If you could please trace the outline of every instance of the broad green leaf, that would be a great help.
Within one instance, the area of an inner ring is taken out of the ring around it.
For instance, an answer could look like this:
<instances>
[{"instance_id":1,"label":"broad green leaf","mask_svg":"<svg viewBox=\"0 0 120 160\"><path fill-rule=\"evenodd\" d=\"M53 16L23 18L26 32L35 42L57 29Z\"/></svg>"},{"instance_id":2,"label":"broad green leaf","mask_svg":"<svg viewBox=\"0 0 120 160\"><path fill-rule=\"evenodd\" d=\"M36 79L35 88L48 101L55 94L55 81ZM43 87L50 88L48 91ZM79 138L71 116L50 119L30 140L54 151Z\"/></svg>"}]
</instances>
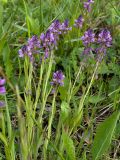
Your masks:
<instances>
[{"instance_id":1,"label":"broad green leaf","mask_svg":"<svg viewBox=\"0 0 120 160\"><path fill-rule=\"evenodd\" d=\"M69 159L70 160L75 160L76 159L75 156L75 148L72 140L67 133L64 132L62 136L63 141L65 150L66 150L67 155Z\"/></svg>"},{"instance_id":2,"label":"broad green leaf","mask_svg":"<svg viewBox=\"0 0 120 160\"><path fill-rule=\"evenodd\" d=\"M119 111L114 112L109 118L108 118L102 123L99 125L97 129L95 138L93 143L92 154L92 158L93 156L92 160L97 160L103 155L110 145L112 138L116 125L118 119L120 114Z\"/></svg>"}]
</instances>

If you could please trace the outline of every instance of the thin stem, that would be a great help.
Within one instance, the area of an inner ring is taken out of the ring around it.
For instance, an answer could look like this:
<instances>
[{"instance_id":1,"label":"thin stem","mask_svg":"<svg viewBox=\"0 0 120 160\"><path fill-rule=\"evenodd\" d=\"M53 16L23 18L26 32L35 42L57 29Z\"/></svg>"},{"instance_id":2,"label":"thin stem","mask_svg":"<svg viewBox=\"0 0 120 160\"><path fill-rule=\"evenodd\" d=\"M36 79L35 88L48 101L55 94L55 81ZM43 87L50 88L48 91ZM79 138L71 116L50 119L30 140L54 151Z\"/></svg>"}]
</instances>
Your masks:
<instances>
[{"instance_id":1,"label":"thin stem","mask_svg":"<svg viewBox=\"0 0 120 160\"><path fill-rule=\"evenodd\" d=\"M99 65L99 61L98 60L93 74L89 85L87 90L85 94L81 99L79 105L79 107L77 111L76 117L76 121L74 122L72 127L69 133L70 134L71 134L73 130L82 117L83 107L85 100L87 96L94 81L94 78L97 71Z\"/></svg>"},{"instance_id":2,"label":"thin stem","mask_svg":"<svg viewBox=\"0 0 120 160\"><path fill-rule=\"evenodd\" d=\"M52 105L52 109L51 114L49 118L48 127L48 133L47 137L49 137L45 140L44 151L44 160L48 160L45 158L47 158L47 154L46 154L49 140L51 136L52 126L52 124L55 112L56 105L55 104L55 100L57 93L55 92L53 99Z\"/></svg>"},{"instance_id":3,"label":"thin stem","mask_svg":"<svg viewBox=\"0 0 120 160\"><path fill-rule=\"evenodd\" d=\"M45 82L43 82L43 90L42 99L42 103L39 117L39 122L41 125L42 121L42 118L44 111L47 98L48 94L46 92L47 90L48 82L50 75L52 67L53 57L53 53L51 53L50 57L49 66L48 64L48 69L47 73L45 77Z\"/></svg>"},{"instance_id":4,"label":"thin stem","mask_svg":"<svg viewBox=\"0 0 120 160\"><path fill-rule=\"evenodd\" d=\"M70 92L68 103L69 103L73 93L74 88L76 84L78 78L81 72L81 70L82 66L80 66L76 77L73 85L71 89L71 94Z\"/></svg>"}]
</instances>

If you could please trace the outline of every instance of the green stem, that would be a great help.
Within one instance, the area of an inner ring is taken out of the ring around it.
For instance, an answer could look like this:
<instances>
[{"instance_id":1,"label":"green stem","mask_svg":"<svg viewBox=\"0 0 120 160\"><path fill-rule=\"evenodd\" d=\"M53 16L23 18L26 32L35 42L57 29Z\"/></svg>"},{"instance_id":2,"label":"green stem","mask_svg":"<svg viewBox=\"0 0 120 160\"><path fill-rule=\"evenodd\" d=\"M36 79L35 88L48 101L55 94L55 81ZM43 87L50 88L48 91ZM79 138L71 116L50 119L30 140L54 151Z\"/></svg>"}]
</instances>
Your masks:
<instances>
[{"instance_id":1,"label":"green stem","mask_svg":"<svg viewBox=\"0 0 120 160\"><path fill-rule=\"evenodd\" d=\"M51 114L49 118L48 127L48 133L46 141L45 139L44 152L44 160L48 160L46 159L47 157L46 153L47 151L48 143L51 136L51 129L52 131L51 127L52 129L52 124L55 113L56 105L55 104L55 100L57 93L55 92L53 99L52 105L52 109Z\"/></svg>"},{"instance_id":2,"label":"green stem","mask_svg":"<svg viewBox=\"0 0 120 160\"><path fill-rule=\"evenodd\" d=\"M46 93L47 91L48 82L50 75L52 67L53 58L53 54L51 51L50 59L48 67L48 69L47 73L45 77L45 81L43 83L43 90L42 99L42 103L39 117L39 122L42 126L41 122L42 124L42 118L44 111L47 99L48 94Z\"/></svg>"},{"instance_id":3,"label":"green stem","mask_svg":"<svg viewBox=\"0 0 120 160\"><path fill-rule=\"evenodd\" d=\"M75 122L74 122L72 127L69 133L70 135L77 124L80 120L82 116L83 106L86 98L89 93L91 87L94 81L94 78L97 71L99 65L99 61L98 60L93 74L89 85L87 90L85 94L81 99L79 105L79 107L77 111L77 116L76 114L77 118Z\"/></svg>"}]
</instances>

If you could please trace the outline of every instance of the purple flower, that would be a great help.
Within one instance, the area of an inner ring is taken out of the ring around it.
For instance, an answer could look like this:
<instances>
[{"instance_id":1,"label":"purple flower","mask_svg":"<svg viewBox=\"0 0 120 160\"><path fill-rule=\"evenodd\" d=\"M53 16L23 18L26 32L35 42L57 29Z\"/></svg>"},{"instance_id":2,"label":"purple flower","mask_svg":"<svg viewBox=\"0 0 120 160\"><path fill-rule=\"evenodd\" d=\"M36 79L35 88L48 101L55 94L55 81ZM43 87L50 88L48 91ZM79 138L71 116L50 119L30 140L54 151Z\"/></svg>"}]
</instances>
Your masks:
<instances>
[{"instance_id":1,"label":"purple flower","mask_svg":"<svg viewBox=\"0 0 120 160\"><path fill-rule=\"evenodd\" d=\"M106 29L103 29L99 34L97 40L98 45L99 43L99 47L95 50L97 54L103 53L105 56L107 49L108 48L111 46L112 42L112 37L110 33L111 32Z\"/></svg>"},{"instance_id":2,"label":"purple flower","mask_svg":"<svg viewBox=\"0 0 120 160\"><path fill-rule=\"evenodd\" d=\"M55 20L50 26L46 32L47 33L41 33L40 37L34 36L28 39L28 41L26 45L22 47L19 51L19 57L24 57L26 55L31 59L29 60L34 61L34 55L39 53L42 52L44 53L44 57L45 59L49 57L50 52L54 49L57 49L58 42L60 35L67 33L67 31L71 30L71 27L69 27L69 23L68 20L66 20L62 23L61 24L59 20Z\"/></svg>"},{"instance_id":3,"label":"purple flower","mask_svg":"<svg viewBox=\"0 0 120 160\"><path fill-rule=\"evenodd\" d=\"M88 12L92 11L91 10L91 4L95 2L93 0L89 0L86 2L84 2L84 8L87 9Z\"/></svg>"},{"instance_id":4,"label":"purple flower","mask_svg":"<svg viewBox=\"0 0 120 160\"><path fill-rule=\"evenodd\" d=\"M5 94L6 92L6 90L4 86L0 86L0 94Z\"/></svg>"},{"instance_id":5,"label":"purple flower","mask_svg":"<svg viewBox=\"0 0 120 160\"><path fill-rule=\"evenodd\" d=\"M81 14L76 21L75 19L75 23L74 26L78 28L82 28L83 23L84 21L84 19Z\"/></svg>"},{"instance_id":6,"label":"purple flower","mask_svg":"<svg viewBox=\"0 0 120 160\"><path fill-rule=\"evenodd\" d=\"M0 86L4 85L6 81L4 80L6 79L0 79Z\"/></svg>"},{"instance_id":7,"label":"purple flower","mask_svg":"<svg viewBox=\"0 0 120 160\"><path fill-rule=\"evenodd\" d=\"M35 34L34 36L28 39L28 46L31 48L29 49L40 48L40 41L39 41L37 36Z\"/></svg>"},{"instance_id":8,"label":"purple flower","mask_svg":"<svg viewBox=\"0 0 120 160\"><path fill-rule=\"evenodd\" d=\"M69 27L69 21L67 19L61 24L60 28L61 32L65 34L68 32L66 31L72 30L72 27Z\"/></svg>"},{"instance_id":9,"label":"purple flower","mask_svg":"<svg viewBox=\"0 0 120 160\"><path fill-rule=\"evenodd\" d=\"M34 58L34 54L40 53L39 52L40 47L41 49L40 42L40 41L37 36L34 35L33 37L29 38L27 44L22 47L18 52L19 52L19 57L24 57L26 54L30 59L32 62Z\"/></svg>"},{"instance_id":10,"label":"purple flower","mask_svg":"<svg viewBox=\"0 0 120 160\"><path fill-rule=\"evenodd\" d=\"M90 4L95 2L92 0L88 0L88 1Z\"/></svg>"},{"instance_id":11,"label":"purple flower","mask_svg":"<svg viewBox=\"0 0 120 160\"><path fill-rule=\"evenodd\" d=\"M87 46L91 43L95 42L95 34L94 34L92 29L88 29L90 30L87 30L81 38L81 39L83 42L84 46Z\"/></svg>"},{"instance_id":12,"label":"purple flower","mask_svg":"<svg viewBox=\"0 0 120 160\"><path fill-rule=\"evenodd\" d=\"M18 51L19 53L19 57L24 57L25 54L27 54L27 46L25 45Z\"/></svg>"},{"instance_id":13,"label":"purple flower","mask_svg":"<svg viewBox=\"0 0 120 160\"><path fill-rule=\"evenodd\" d=\"M56 37L53 32L50 31L50 30L46 30L48 31L44 34L43 32L40 37L41 43L42 48L46 49L47 48L54 48L54 46L55 46L57 42L56 41Z\"/></svg>"},{"instance_id":14,"label":"purple flower","mask_svg":"<svg viewBox=\"0 0 120 160\"><path fill-rule=\"evenodd\" d=\"M5 79L1 79L0 77L0 94L5 94L6 92L6 90L4 86L5 82Z\"/></svg>"},{"instance_id":15,"label":"purple flower","mask_svg":"<svg viewBox=\"0 0 120 160\"><path fill-rule=\"evenodd\" d=\"M61 34L60 28L61 24L59 20L55 20L51 25L49 28L50 31L57 34Z\"/></svg>"},{"instance_id":16,"label":"purple flower","mask_svg":"<svg viewBox=\"0 0 120 160\"><path fill-rule=\"evenodd\" d=\"M47 33L41 33L40 38L42 49L44 53L44 57L45 59L48 58L51 51L51 50L56 49L57 49L58 41L60 37L60 35L67 33L67 31L71 30L70 26L69 28L69 24L68 20L66 20L62 23L61 24L59 20L55 20L50 26L46 32Z\"/></svg>"},{"instance_id":17,"label":"purple flower","mask_svg":"<svg viewBox=\"0 0 120 160\"><path fill-rule=\"evenodd\" d=\"M60 85L61 86L65 85L64 84L64 79L65 77L61 70L54 72L53 75L53 79L51 83L51 85L56 86Z\"/></svg>"},{"instance_id":18,"label":"purple flower","mask_svg":"<svg viewBox=\"0 0 120 160\"><path fill-rule=\"evenodd\" d=\"M112 37L110 33L111 32L106 29L104 29L99 33L97 41L99 45L100 44L107 46L105 47L110 47L112 43Z\"/></svg>"}]
</instances>

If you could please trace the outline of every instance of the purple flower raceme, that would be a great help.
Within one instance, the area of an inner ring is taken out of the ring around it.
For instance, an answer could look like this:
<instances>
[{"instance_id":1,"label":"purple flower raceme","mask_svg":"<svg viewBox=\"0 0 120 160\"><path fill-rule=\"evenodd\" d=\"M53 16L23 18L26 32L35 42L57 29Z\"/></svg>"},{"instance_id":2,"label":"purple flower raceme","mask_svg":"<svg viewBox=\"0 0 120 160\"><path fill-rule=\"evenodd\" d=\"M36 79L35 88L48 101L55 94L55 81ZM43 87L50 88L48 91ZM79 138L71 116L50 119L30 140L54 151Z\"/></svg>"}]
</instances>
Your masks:
<instances>
[{"instance_id":1,"label":"purple flower raceme","mask_svg":"<svg viewBox=\"0 0 120 160\"><path fill-rule=\"evenodd\" d=\"M41 46L40 45L40 41L36 35L32 36L34 37L29 38L27 44L22 47L18 52L19 52L19 57L24 57L26 54L30 59L32 62L34 59L34 54L35 54L39 53Z\"/></svg>"},{"instance_id":2,"label":"purple flower raceme","mask_svg":"<svg viewBox=\"0 0 120 160\"><path fill-rule=\"evenodd\" d=\"M50 26L46 32L47 33L42 33L40 36L41 45L45 54L45 56L43 57L48 58L49 54L51 51L51 50L56 49L57 49L58 41L60 37L60 35L65 34L70 30L73 28L69 27L69 23L68 20L66 20L62 23L61 24L59 20L55 20Z\"/></svg>"},{"instance_id":3,"label":"purple flower raceme","mask_svg":"<svg viewBox=\"0 0 120 160\"><path fill-rule=\"evenodd\" d=\"M90 44L94 42L95 42L95 35L92 29L88 29L81 38L81 39L83 42L84 46L86 46L86 47Z\"/></svg>"},{"instance_id":4,"label":"purple flower raceme","mask_svg":"<svg viewBox=\"0 0 120 160\"><path fill-rule=\"evenodd\" d=\"M99 45L100 44L107 46L105 47L110 47L112 43L112 37L110 33L111 32L106 29L104 29L99 33L97 41Z\"/></svg>"},{"instance_id":5,"label":"purple flower raceme","mask_svg":"<svg viewBox=\"0 0 120 160\"><path fill-rule=\"evenodd\" d=\"M34 35L33 37L29 38L27 44L22 47L19 51L19 57L24 57L26 55L31 59L29 60L34 61L34 55L39 53L42 52L44 53L44 57L45 59L48 58L49 54L53 49L57 49L57 46L59 38L60 35L65 34L70 30L73 28L69 27L69 23L68 20L66 20L62 23L61 24L59 20L55 20L50 26L46 32L47 33L41 33L40 37L38 39L38 37Z\"/></svg>"},{"instance_id":6,"label":"purple flower raceme","mask_svg":"<svg viewBox=\"0 0 120 160\"><path fill-rule=\"evenodd\" d=\"M88 12L92 11L91 10L91 4L95 2L93 0L89 0L86 2L84 2L84 8L87 9Z\"/></svg>"},{"instance_id":7,"label":"purple flower raceme","mask_svg":"<svg viewBox=\"0 0 120 160\"><path fill-rule=\"evenodd\" d=\"M72 27L69 27L69 21L67 19L61 24L60 28L61 34L65 34L69 31L72 30Z\"/></svg>"},{"instance_id":8,"label":"purple flower raceme","mask_svg":"<svg viewBox=\"0 0 120 160\"><path fill-rule=\"evenodd\" d=\"M61 26L61 24L59 20L56 20L54 21L53 22L50 26L49 29L52 33L56 34L54 33L58 34L61 34L60 28Z\"/></svg>"},{"instance_id":9,"label":"purple flower raceme","mask_svg":"<svg viewBox=\"0 0 120 160\"><path fill-rule=\"evenodd\" d=\"M102 53L106 54L107 48L109 48L112 44L112 37L110 33L111 32L106 29L103 29L99 34L97 40L98 45L99 43L99 47L95 50L97 54L98 53Z\"/></svg>"},{"instance_id":10,"label":"purple flower raceme","mask_svg":"<svg viewBox=\"0 0 120 160\"><path fill-rule=\"evenodd\" d=\"M53 73L53 78L51 84L51 85L55 87L58 86L63 86L64 84L64 79L65 77L62 71L60 70Z\"/></svg>"},{"instance_id":11,"label":"purple flower raceme","mask_svg":"<svg viewBox=\"0 0 120 160\"><path fill-rule=\"evenodd\" d=\"M45 34L43 32L40 37L41 43L42 48L47 49L45 48L53 49L56 44L56 38L53 33L53 31L52 33L49 29Z\"/></svg>"},{"instance_id":12,"label":"purple flower raceme","mask_svg":"<svg viewBox=\"0 0 120 160\"><path fill-rule=\"evenodd\" d=\"M81 38L82 41L85 47L83 53L84 55L85 53L85 55L90 53L93 49L90 47L93 42L94 44L95 40L95 35L92 29L88 29Z\"/></svg>"},{"instance_id":13,"label":"purple flower raceme","mask_svg":"<svg viewBox=\"0 0 120 160\"><path fill-rule=\"evenodd\" d=\"M82 28L83 23L84 21L84 19L81 14L76 21L75 19L75 23L74 26L78 28Z\"/></svg>"}]
</instances>

